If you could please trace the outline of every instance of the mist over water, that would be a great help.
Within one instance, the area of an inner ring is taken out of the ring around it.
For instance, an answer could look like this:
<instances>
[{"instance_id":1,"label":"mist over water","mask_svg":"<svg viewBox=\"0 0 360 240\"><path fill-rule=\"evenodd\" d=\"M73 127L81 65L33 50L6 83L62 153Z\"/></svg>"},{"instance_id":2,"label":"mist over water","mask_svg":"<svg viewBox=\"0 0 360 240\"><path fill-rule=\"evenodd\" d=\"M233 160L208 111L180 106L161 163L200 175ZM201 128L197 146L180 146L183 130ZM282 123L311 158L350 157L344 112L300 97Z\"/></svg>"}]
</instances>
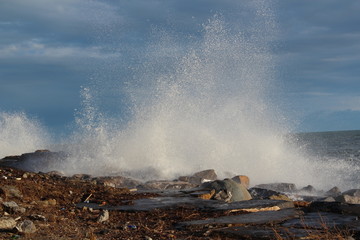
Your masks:
<instances>
[{"instance_id":1,"label":"mist over water","mask_svg":"<svg viewBox=\"0 0 360 240\"><path fill-rule=\"evenodd\" d=\"M109 76L110 81L101 81L101 77L118 72L97 72L97 78L81 89L82 105L81 109L75 112L75 129L71 135L59 143L50 146L52 151L63 151L70 154L66 160L35 168L39 171L61 170L67 174L86 173L97 175L121 174L146 180L153 179L173 179L180 175L190 174L196 171L212 168L222 177L232 176L236 174L248 175L253 184L275 182L293 182L300 186L311 184L318 187L341 186L336 182L324 182L338 173L320 172L321 166L303 152L294 142L290 143L287 133L291 131L285 115L281 112L277 95L281 96L282 89L278 89L277 74L277 60L271 52L271 41L276 39L276 25L270 5L267 1L255 1L250 7L252 19L247 21L243 31L226 22L221 15L216 15L203 24L199 37L183 36L185 41L180 41L170 33L161 30L153 32L152 41L136 66L131 66L132 70L126 85L117 83L123 80L118 76ZM1 156L13 155L45 148L49 145L49 139L44 129L35 121L30 120L23 114L0 114ZM122 103L126 98L127 115L110 115L102 102L102 98L111 94L105 90L110 88L112 97ZM97 81L103 85L101 94Z\"/></svg>"}]
</instances>

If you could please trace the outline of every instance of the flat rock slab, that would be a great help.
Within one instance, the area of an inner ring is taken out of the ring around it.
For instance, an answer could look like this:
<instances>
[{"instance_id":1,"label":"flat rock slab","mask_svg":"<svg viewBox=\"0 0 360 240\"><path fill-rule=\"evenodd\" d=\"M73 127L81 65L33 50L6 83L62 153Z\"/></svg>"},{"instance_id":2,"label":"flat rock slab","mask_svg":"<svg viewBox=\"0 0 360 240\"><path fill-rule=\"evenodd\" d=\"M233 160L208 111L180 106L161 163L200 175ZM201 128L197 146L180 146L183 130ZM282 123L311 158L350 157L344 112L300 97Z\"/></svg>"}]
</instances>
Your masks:
<instances>
[{"instance_id":1,"label":"flat rock slab","mask_svg":"<svg viewBox=\"0 0 360 240\"><path fill-rule=\"evenodd\" d=\"M135 200L133 205L113 206L100 206L96 204L88 203L80 203L76 206L80 208L85 207L96 209L116 210L121 211L149 211L160 208L172 208L184 205L192 206L201 210L208 211L246 211L251 212L275 210L283 209L288 208L293 208L294 206L292 202L285 201L279 200L254 200L244 201L229 203L225 203L220 201L212 200L205 200L197 198L191 197L155 197L157 198L152 198Z\"/></svg>"},{"instance_id":2,"label":"flat rock slab","mask_svg":"<svg viewBox=\"0 0 360 240\"><path fill-rule=\"evenodd\" d=\"M295 219L289 220L282 224L282 226L287 227L305 228L320 229L324 229L324 226L329 227L331 228L340 226L344 226L350 223L357 222L358 222L358 217L354 216L344 215L334 213L322 212L311 212L313 213L308 213L298 219Z\"/></svg>"},{"instance_id":3,"label":"flat rock slab","mask_svg":"<svg viewBox=\"0 0 360 240\"><path fill-rule=\"evenodd\" d=\"M278 223L286 220L295 218L299 217L299 212L294 209L286 209L278 211L268 211L252 213L244 214L229 216L225 216L216 218L212 218L203 220L197 220L185 222L181 222L176 225L177 228L183 228L202 225L208 225L231 224L259 224L274 223Z\"/></svg>"},{"instance_id":4,"label":"flat rock slab","mask_svg":"<svg viewBox=\"0 0 360 240\"><path fill-rule=\"evenodd\" d=\"M303 238L307 239L306 237L310 235L310 234L319 235L321 232L317 230L304 229L288 228L278 228L276 229L272 227L252 226L236 226L238 227L233 227L218 229L211 232L210 236L215 237L221 237L219 238L229 237L239 239L295 239L299 239Z\"/></svg>"}]
</instances>

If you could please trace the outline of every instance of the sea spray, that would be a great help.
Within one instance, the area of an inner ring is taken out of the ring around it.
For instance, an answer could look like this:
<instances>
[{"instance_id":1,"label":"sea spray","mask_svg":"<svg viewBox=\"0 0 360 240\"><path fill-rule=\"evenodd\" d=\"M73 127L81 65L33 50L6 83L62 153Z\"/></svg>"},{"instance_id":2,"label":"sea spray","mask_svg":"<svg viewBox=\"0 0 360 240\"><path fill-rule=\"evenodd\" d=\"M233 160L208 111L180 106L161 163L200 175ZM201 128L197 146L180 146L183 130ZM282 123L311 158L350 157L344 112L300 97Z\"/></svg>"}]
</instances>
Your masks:
<instances>
[{"instance_id":1,"label":"sea spray","mask_svg":"<svg viewBox=\"0 0 360 240\"><path fill-rule=\"evenodd\" d=\"M11 155L15 155L24 153L28 152L32 152L38 149L42 149L47 147L51 143L49 134L45 129L40 123L40 122L27 116L25 113L21 112L14 113L4 112L0 112L0 158Z\"/></svg>"},{"instance_id":2,"label":"sea spray","mask_svg":"<svg viewBox=\"0 0 360 240\"><path fill-rule=\"evenodd\" d=\"M83 88L82 93L84 101L82 110L77 119L78 129L71 138L73 143L63 150L72 154L64 168L67 173L84 172L97 175L124 174L143 179L170 178L208 168L215 168L222 177L233 174L245 174L250 176L254 183L281 181L300 182L307 185L312 182L311 173L301 155L288 145L284 134L288 131L283 115L273 103L273 91L282 91L274 88L276 82L275 59L271 53L266 36L272 40L270 29L273 25L268 8L255 9L253 27L247 27L248 32L236 32L228 26L221 16L217 15L204 24L201 38L184 47L161 31L156 39L143 55L143 61L133 74L135 81L129 83L127 88L132 114L129 121L121 124L103 114L99 108L100 104L92 98L91 92L96 92L96 88ZM182 55L172 49L183 49Z\"/></svg>"}]
</instances>

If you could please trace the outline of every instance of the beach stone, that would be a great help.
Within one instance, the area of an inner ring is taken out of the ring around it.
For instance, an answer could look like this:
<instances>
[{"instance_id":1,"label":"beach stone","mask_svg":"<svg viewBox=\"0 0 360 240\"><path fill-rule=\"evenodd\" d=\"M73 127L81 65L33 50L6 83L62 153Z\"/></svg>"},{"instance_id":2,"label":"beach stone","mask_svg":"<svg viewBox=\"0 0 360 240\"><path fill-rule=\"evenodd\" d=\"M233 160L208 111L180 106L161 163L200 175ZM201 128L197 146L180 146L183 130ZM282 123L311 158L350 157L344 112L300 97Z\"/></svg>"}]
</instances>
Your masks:
<instances>
[{"instance_id":1,"label":"beach stone","mask_svg":"<svg viewBox=\"0 0 360 240\"><path fill-rule=\"evenodd\" d=\"M250 180L248 176L242 175L238 175L234 177L231 179L240 184L241 184L248 189L250 184Z\"/></svg>"},{"instance_id":2,"label":"beach stone","mask_svg":"<svg viewBox=\"0 0 360 240\"><path fill-rule=\"evenodd\" d=\"M16 227L16 223L15 219L14 219L10 217L0 217L0 230L11 230Z\"/></svg>"},{"instance_id":3,"label":"beach stone","mask_svg":"<svg viewBox=\"0 0 360 240\"><path fill-rule=\"evenodd\" d=\"M25 220L21 222L16 225L16 228L19 232L24 233L32 233L36 232L37 229L36 228L35 224L30 220Z\"/></svg>"},{"instance_id":4,"label":"beach stone","mask_svg":"<svg viewBox=\"0 0 360 240\"><path fill-rule=\"evenodd\" d=\"M342 194L341 193L341 192L339 188L335 186L335 187L332 188L326 192L325 191L325 196L336 197Z\"/></svg>"},{"instance_id":5,"label":"beach stone","mask_svg":"<svg viewBox=\"0 0 360 240\"><path fill-rule=\"evenodd\" d=\"M109 220L109 211L107 210L103 210L100 214L97 220L97 222L101 223Z\"/></svg>"},{"instance_id":6,"label":"beach stone","mask_svg":"<svg viewBox=\"0 0 360 240\"><path fill-rule=\"evenodd\" d=\"M272 183L270 184L263 184L257 185L254 187L261 188L275 191L282 192L292 192L296 191L296 185L292 183Z\"/></svg>"},{"instance_id":7,"label":"beach stone","mask_svg":"<svg viewBox=\"0 0 360 240\"><path fill-rule=\"evenodd\" d=\"M289 197L284 194L281 193L276 191L265 189L255 187L249 189L249 192L253 198L254 199L266 199L281 200L292 201Z\"/></svg>"},{"instance_id":8,"label":"beach stone","mask_svg":"<svg viewBox=\"0 0 360 240\"><path fill-rule=\"evenodd\" d=\"M215 194L213 198L217 200L221 200L227 202L245 201L248 200L252 199L251 195L245 187L231 179L226 179L222 180L217 180L210 182L203 183L200 187L200 188L212 190L213 189L215 190Z\"/></svg>"}]
</instances>

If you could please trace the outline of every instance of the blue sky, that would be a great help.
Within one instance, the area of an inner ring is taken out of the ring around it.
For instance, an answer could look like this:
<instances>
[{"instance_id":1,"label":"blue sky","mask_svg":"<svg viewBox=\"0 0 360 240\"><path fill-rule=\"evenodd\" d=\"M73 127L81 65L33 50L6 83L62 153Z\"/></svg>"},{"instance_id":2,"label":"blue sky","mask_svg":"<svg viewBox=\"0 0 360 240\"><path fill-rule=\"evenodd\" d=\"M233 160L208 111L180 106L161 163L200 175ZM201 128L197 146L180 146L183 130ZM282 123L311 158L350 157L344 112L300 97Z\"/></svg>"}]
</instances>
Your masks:
<instances>
[{"instance_id":1,"label":"blue sky","mask_svg":"<svg viewBox=\"0 0 360 240\"><path fill-rule=\"evenodd\" d=\"M31 1L19 0L2 0L0 6L0 112L12 112L23 111L30 116L38 118L43 124L59 133L74 120L75 109L81 109L80 86L97 85L100 96L108 98L105 102L110 106L118 104L112 97L114 86L108 82L118 82L117 89L121 89L129 80L129 66L136 66L138 53L144 52L151 38L151 30L162 29L176 36L191 36L195 38L200 35L202 24L218 12L233 29L244 28L247 19L249 1L227 0L222 1L208 0L140 0L124 1L69 0L55 1L35 0ZM296 127L296 131L322 131L360 129L360 2L356 0L339 1L329 0L312 1L278 0L269 5L273 8L277 24L277 37L273 42L273 53L277 58L278 77L282 87L281 97L288 115ZM259 4L266 0L258 0Z\"/></svg>"}]
</instances>

